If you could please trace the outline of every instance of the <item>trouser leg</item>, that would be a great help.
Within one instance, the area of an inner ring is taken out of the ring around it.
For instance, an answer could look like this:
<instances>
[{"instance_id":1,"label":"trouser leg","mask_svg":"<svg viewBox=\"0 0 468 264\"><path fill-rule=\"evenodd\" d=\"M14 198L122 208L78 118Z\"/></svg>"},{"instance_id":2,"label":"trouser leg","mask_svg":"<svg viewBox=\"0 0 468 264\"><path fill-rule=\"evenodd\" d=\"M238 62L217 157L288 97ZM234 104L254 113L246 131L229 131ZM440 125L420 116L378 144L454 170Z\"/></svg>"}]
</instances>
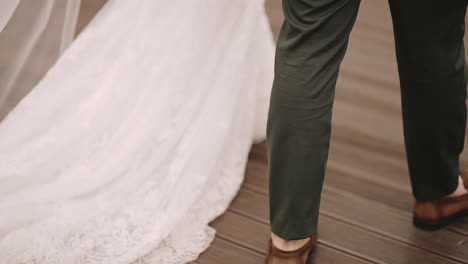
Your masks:
<instances>
[{"instance_id":1,"label":"trouser leg","mask_svg":"<svg viewBox=\"0 0 468 264\"><path fill-rule=\"evenodd\" d=\"M458 185L459 156L463 149L465 132L466 116L466 96L467 70L465 62L464 45L463 41L466 4L465 0L389 0L393 20L399 75L400 79L404 134L408 165L414 195L417 200L422 201L433 200L453 192Z\"/></svg>"},{"instance_id":2,"label":"trouser leg","mask_svg":"<svg viewBox=\"0 0 468 264\"><path fill-rule=\"evenodd\" d=\"M275 75L269 107L267 127L267 151L269 163L270 219L272 232L287 240L305 238L317 232L318 213L325 169L328 155L331 126L331 116L336 82L340 64L345 53L349 35L357 15L360 1L356 0L283 0L283 9L285 18L278 38L275 61Z\"/></svg>"}]
</instances>

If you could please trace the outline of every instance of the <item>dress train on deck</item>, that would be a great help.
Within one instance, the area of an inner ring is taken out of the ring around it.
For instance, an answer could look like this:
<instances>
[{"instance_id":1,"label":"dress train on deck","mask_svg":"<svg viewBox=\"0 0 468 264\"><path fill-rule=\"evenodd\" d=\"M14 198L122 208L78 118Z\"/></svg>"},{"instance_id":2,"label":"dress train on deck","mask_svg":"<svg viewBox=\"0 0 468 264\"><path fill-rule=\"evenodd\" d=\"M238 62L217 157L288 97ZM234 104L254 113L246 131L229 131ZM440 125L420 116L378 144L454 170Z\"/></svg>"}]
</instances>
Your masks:
<instances>
[{"instance_id":1,"label":"dress train on deck","mask_svg":"<svg viewBox=\"0 0 468 264\"><path fill-rule=\"evenodd\" d=\"M194 259L213 241L215 230L207 224L225 211L240 187L251 144L264 139L268 104L273 74L274 44L262 0L180 0L166 1L144 0L110 0L87 27L72 43L40 82L6 117L0 125L0 263L185 263Z\"/></svg>"}]
</instances>

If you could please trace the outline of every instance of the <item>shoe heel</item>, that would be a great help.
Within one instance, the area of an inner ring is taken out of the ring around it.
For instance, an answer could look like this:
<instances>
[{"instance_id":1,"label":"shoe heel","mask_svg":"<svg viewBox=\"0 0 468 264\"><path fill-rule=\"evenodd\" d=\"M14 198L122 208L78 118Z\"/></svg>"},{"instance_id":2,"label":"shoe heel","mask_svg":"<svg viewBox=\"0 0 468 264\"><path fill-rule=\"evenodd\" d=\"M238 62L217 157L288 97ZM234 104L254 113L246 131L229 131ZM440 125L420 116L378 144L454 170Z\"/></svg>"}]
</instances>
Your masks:
<instances>
[{"instance_id":1,"label":"shoe heel","mask_svg":"<svg viewBox=\"0 0 468 264\"><path fill-rule=\"evenodd\" d=\"M435 231L440 229L448 225L450 221L448 220L450 219L443 219L439 221L434 222L418 219L420 218L414 217L413 218L413 225L416 226L416 227L426 231Z\"/></svg>"}]
</instances>

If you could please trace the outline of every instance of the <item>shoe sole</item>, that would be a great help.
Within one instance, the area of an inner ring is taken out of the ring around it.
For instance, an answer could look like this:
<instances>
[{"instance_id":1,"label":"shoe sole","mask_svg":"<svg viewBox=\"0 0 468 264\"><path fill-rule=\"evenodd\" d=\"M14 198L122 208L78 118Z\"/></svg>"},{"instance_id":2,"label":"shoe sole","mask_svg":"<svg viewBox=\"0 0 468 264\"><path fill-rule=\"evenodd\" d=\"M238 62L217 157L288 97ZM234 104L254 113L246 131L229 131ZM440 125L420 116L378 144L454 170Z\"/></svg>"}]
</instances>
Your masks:
<instances>
[{"instance_id":1,"label":"shoe sole","mask_svg":"<svg viewBox=\"0 0 468 264\"><path fill-rule=\"evenodd\" d=\"M464 210L462 211L449 217L447 217L437 221L429 221L420 219L414 216L413 217L413 224L418 228L428 231L435 231L443 228L452 223L456 219L461 217L468 216L468 210Z\"/></svg>"},{"instance_id":2,"label":"shoe sole","mask_svg":"<svg viewBox=\"0 0 468 264\"><path fill-rule=\"evenodd\" d=\"M315 250L315 245L314 248L313 248L309 251L308 256L306 260L306 263L304 264L312 264L312 260L313 256L312 256Z\"/></svg>"}]
</instances>

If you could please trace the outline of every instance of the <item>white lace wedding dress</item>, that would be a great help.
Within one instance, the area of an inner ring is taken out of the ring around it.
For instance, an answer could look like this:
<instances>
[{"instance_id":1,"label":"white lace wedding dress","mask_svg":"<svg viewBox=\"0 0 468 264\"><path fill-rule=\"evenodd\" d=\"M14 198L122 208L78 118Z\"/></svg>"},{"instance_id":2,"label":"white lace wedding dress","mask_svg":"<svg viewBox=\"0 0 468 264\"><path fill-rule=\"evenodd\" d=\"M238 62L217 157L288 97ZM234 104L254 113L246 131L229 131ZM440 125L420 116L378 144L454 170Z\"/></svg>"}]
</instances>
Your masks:
<instances>
[{"instance_id":1,"label":"white lace wedding dress","mask_svg":"<svg viewBox=\"0 0 468 264\"><path fill-rule=\"evenodd\" d=\"M261 0L110 0L87 27L69 47L40 82L6 117L0 124L0 263L145 263L160 264L183 263L193 260L208 247L214 237L215 230L207 224L226 209L240 187L251 144L264 138L267 111L273 73L274 46L272 36Z\"/></svg>"}]
</instances>

